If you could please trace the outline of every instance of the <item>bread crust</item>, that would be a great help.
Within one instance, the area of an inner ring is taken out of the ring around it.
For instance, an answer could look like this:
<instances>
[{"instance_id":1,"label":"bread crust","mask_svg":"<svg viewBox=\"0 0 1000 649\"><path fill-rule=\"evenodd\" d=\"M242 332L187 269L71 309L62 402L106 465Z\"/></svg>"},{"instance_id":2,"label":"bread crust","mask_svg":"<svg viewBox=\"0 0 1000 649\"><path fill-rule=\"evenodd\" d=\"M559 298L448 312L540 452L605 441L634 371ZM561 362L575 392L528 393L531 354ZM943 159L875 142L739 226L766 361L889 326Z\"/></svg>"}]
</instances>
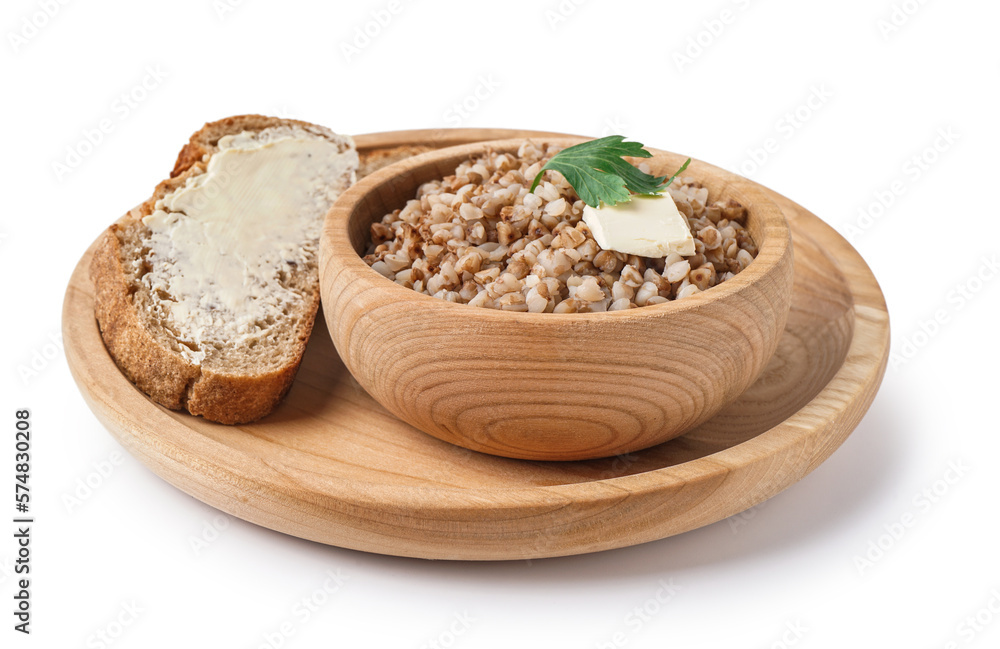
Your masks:
<instances>
[{"instance_id":1,"label":"bread crust","mask_svg":"<svg viewBox=\"0 0 1000 649\"><path fill-rule=\"evenodd\" d=\"M129 228L140 227L142 218L152 213L157 200L184 185L188 177L205 172L206 156L216 152L219 138L246 130L256 131L275 126L295 126L332 139L338 137L329 129L304 122L254 115L232 117L209 123L193 135L179 154L170 178L161 182L148 200L119 219L104 232L91 261L90 274L95 290L95 314L105 346L125 376L157 403L169 409L185 409L192 414L224 424L249 423L267 415L275 408L290 388L300 364L318 310L320 294L318 281L304 308L304 316L297 330L291 362L273 371L250 374L224 373L192 363L178 352L165 346L152 334L133 300L128 271L125 267L126 251L122 241Z\"/></svg>"},{"instance_id":2,"label":"bread crust","mask_svg":"<svg viewBox=\"0 0 1000 649\"><path fill-rule=\"evenodd\" d=\"M125 375L141 390L149 395L152 399L168 408L177 409L184 407L188 388L200 376L200 370L177 353L163 347L155 340L142 321L132 302L125 271L122 267L122 249L118 234L121 227L117 222L105 232L92 258L90 271L95 290L95 314L107 349ZM130 212L123 220L134 218Z\"/></svg>"}]
</instances>

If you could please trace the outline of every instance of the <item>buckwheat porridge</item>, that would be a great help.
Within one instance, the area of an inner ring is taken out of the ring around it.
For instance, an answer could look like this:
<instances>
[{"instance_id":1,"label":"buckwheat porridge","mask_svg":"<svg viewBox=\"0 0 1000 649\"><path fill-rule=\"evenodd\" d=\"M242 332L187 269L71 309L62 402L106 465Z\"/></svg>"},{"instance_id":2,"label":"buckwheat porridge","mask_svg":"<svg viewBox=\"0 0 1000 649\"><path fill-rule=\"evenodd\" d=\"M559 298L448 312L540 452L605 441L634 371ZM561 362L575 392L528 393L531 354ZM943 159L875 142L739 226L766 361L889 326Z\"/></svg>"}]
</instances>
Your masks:
<instances>
[{"instance_id":1,"label":"buckwheat porridge","mask_svg":"<svg viewBox=\"0 0 1000 649\"><path fill-rule=\"evenodd\" d=\"M694 239L694 255L685 256L675 253L659 258L648 258L601 249L582 217L585 205L561 174L548 170L533 194L527 190L540 169L560 148L525 140L515 155L493 152L462 162L450 176L420 186L416 198L371 225L371 245L364 260L376 271L405 287L452 302L511 311L568 313L612 311L657 304L694 295L733 277L752 262L758 250L745 226L746 209L734 200L709 202L709 191L689 178L679 178L665 190L686 220Z\"/></svg>"}]
</instances>

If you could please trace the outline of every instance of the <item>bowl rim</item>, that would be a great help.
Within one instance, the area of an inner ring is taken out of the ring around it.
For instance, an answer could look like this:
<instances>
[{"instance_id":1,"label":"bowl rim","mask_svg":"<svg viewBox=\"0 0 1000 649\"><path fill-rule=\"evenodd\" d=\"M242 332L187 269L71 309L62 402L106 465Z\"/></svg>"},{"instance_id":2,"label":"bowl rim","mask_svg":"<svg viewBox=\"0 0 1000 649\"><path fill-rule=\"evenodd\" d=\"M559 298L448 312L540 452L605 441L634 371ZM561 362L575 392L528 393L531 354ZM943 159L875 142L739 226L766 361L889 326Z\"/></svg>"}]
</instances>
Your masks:
<instances>
[{"instance_id":1,"label":"bowl rim","mask_svg":"<svg viewBox=\"0 0 1000 649\"><path fill-rule=\"evenodd\" d=\"M698 172L704 170L723 178L722 189L734 187L740 192L751 196L756 207L754 218L761 219L761 230L766 235L752 264L729 280L682 300L670 300L664 303L615 311L564 313L537 313L475 307L445 300L400 285L371 268L353 248L348 225L359 204L371 192L418 168L453 158L457 160L492 150L515 151L525 140L569 146L594 139L590 137L564 136L489 140L445 147L416 155L383 167L353 184L339 196L326 215L320 237L320 287L325 294L332 277L346 272L352 281L363 281L385 291L399 303L413 302L421 308L442 309L466 309L452 314L486 322L498 318L510 323L538 324L542 322L590 322L599 319L631 320L665 316L699 308L749 290L754 283L775 271L791 253L792 242L790 228L778 205L766 195L764 188L747 178L694 158L682 177L693 177L699 181ZM646 147L655 157L668 156L685 160L689 156L651 147Z\"/></svg>"}]
</instances>

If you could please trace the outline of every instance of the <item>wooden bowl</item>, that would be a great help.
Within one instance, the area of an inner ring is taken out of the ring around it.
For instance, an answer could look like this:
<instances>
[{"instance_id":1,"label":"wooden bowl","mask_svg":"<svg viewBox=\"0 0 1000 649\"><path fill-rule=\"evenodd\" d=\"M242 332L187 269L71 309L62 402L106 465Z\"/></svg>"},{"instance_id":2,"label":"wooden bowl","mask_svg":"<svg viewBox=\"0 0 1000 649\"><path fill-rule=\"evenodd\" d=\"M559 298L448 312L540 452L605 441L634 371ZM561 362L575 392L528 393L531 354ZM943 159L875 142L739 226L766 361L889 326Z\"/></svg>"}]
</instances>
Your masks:
<instances>
[{"instance_id":1,"label":"wooden bowl","mask_svg":"<svg viewBox=\"0 0 1000 649\"><path fill-rule=\"evenodd\" d=\"M489 150L515 153L522 139L455 146L416 156L379 170L348 189L328 213L321 241L321 285L324 314L334 343L347 368L363 388L394 415L430 435L467 448L506 457L539 460L576 460L612 456L650 447L680 435L710 418L754 382L773 354L788 317L792 281L792 249L789 228L777 205L754 182L695 160L684 174L708 187L711 200L733 198L748 208L747 226L759 248L758 256L744 271L716 287L680 301L613 312L570 314L508 312L452 303L421 294L386 279L360 259L369 244L370 225L414 197L420 184L451 174L460 162ZM674 172L687 157L656 150L649 164L658 176ZM580 137L545 140L565 146L583 141Z\"/></svg>"}]
</instances>

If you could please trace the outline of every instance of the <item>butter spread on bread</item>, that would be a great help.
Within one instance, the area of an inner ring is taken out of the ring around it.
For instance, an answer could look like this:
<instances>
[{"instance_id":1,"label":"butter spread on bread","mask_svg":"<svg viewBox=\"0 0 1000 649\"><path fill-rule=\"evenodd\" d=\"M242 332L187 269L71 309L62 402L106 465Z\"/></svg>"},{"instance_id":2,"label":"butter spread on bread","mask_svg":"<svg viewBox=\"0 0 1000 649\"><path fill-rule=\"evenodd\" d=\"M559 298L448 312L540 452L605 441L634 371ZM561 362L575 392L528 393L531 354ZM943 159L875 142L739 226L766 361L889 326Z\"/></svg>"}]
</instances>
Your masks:
<instances>
[{"instance_id":1,"label":"butter spread on bread","mask_svg":"<svg viewBox=\"0 0 1000 649\"><path fill-rule=\"evenodd\" d=\"M125 375L159 404L227 424L251 422L271 412L290 387L311 333L319 301L318 240L325 215L338 195L354 181L359 159L352 140L317 124L247 114L206 124L182 150L170 179L159 184L152 197L111 226L97 245L91 265L97 320L107 349Z\"/></svg>"},{"instance_id":2,"label":"butter spread on bread","mask_svg":"<svg viewBox=\"0 0 1000 649\"><path fill-rule=\"evenodd\" d=\"M149 263L150 269L141 279L150 290L164 296L154 305L163 321L186 347L180 352L194 363L200 363L215 343L242 343L266 336L271 325L304 298L297 289L280 281L290 270L314 263L322 220L341 189L352 180L358 157L353 151L342 152L336 144L298 129L275 127L256 133L247 132L223 137L203 174L190 177L184 185L156 202L154 212L142 220L150 230L148 254L135 263Z\"/></svg>"}]
</instances>

